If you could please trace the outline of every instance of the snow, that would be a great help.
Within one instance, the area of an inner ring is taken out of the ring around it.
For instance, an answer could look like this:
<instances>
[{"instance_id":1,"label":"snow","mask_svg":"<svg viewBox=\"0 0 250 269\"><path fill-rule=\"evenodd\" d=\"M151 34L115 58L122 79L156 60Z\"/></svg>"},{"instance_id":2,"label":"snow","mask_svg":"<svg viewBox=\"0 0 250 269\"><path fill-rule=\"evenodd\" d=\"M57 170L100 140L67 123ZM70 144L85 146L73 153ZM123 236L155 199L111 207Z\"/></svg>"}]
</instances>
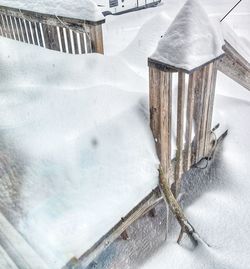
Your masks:
<instances>
[{"instance_id":1,"label":"snow","mask_svg":"<svg viewBox=\"0 0 250 269\"><path fill-rule=\"evenodd\" d=\"M219 31L220 27L216 27L209 18L201 4L196 0L188 0L178 14L164 36L160 41L156 50L150 58L167 65L183 69L189 71L198 67L222 55L223 53L222 47L224 43L222 35Z\"/></svg>"},{"instance_id":2,"label":"snow","mask_svg":"<svg viewBox=\"0 0 250 269\"><path fill-rule=\"evenodd\" d=\"M1 85L1 106L0 110L1 120L0 127L2 139L14 147L17 156L25 162L23 169L21 191L18 195L21 209L24 213L23 218L19 220L19 229L29 242L48 263L53 268L60 268L74 256L79 256L90 247L149 193L157 184L157 171L158 161L156 157L152 135L149 126L147 108L148 104L147 83L129 68L121 59L96 55L71 56L50 51L9 40L1 40L0 45L2 53L1 58L4 67L0 70L2 78ZM117 66L122 66L118 71ZM36 62L32 61L36 56ZM23 62L26 66L22 67Z\"/></svg>"},{"instance_id":3,"label":"snow","mask_svg":"<svg viewBox=\"0 0 250 269\"><path fill-rule=\"evenodd\" d=\"M8 208L8 216L33 247L49 264L52 269L60 268L71 258L82 254L126 214L157 185L157 161L153 139L149 128L148 109L148 75L147 58L156 50L158 41L165 32L184 1L169 0L156 8L107 18L107 22L104 26L105 56L95 54L78 56L63 54L1 38L0 43L1 74L0 107L0 152L11 164L11 172L1 170L1 201L0 206ZM247 124L250 98L248 93L229 79L219 75L215 124L219 121L230 127L230 134L227 138L214 175L214 181L220 182L210 190L205 191L186 208L186 212L199 232L213 247L208 249L202 245L193 251L180 247L174 242L170 242L157 252L148 263L143 265L145 269L154 268L248 268L249 261L248 248L249 218L247 212L249 208L248 194L250 186L246 180L250 173L247 162L250 150L248 139L250 131ZM225 0L219 7L207 0L202 2L211 16L224 15L232 3ZM227 21L232 28L249 42L248 25L241 21L242 16L238 14L233 23ZM15 194L9 193L8 184L13 187L19 179L20 186ZM212 25L206 18L200 18L204 28L212 31ZM240 216L239 209L244 213Z\"/></svg>"},{"instance_id":4,"label":"snow","mask_svg":"<svg viewBox=\"0 0 250 269\"><path fill-rule=\"evenodd\" d=\"M98 8L95 2L91 0L74 0L73 5L71 1L59 0L35 0L37 1L29 0L1 0L0 5L2 5L19 9L27 10L54 15L57 16L61 16L80 19L90 21L98 21L105 20L101 12Z\"/></svg>"}]
</instances>

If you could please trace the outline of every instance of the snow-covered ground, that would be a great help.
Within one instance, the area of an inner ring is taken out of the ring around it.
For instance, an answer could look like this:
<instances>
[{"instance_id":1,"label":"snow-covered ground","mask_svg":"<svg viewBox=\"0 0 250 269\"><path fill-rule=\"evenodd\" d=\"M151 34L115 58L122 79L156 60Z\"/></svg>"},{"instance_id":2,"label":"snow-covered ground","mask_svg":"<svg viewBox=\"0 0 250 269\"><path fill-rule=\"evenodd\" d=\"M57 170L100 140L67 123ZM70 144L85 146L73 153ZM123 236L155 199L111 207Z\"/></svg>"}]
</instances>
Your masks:
<instances>
[{"instance_id":1,"label":"snow-covered ground","mask_svg":"<svg viewBox=\"0 0 250 269\"><path fill-rule=\"evenodd\" d=\"M0 146L1 158L12 164L10 170L0 167L2 183L0 205L5 208L10 218L31 244L53 269L59 268L74 256L78 256L84 252L157 185L157 162L153 139L149 128L148 109L148 76L147 59L155 50L160 39L185 1L167 0L157 7L119 16L109 16L104 27L105 55L67 55L0 38L0 77L0 103ZM215 122L219 121L230 127L230 134L225 142L224 150L214 177L219 179L220 184L204 194L187 208L186 212L202 236L211 244L212 248L208 249L202 246L191 253L173 242L167 245L146 264L146 268L247 268L250 258L247 251L249 226L250 221L247 212L249 208L248 190L250 186L246 178L250 173L247 163L250 147L248 140L250 129L247 124L250 98L249 93L221 74L218 83ZM243 1L236 11L225 20L241 37L246 45L249 41L250 4ZM233 5L235 1L215 1L207 0L202 2L209 15L221 18ZM13 181L18 181L18 187L13 194L9 192L9 186L13 187Z\"/></svg>"}]
</instances>

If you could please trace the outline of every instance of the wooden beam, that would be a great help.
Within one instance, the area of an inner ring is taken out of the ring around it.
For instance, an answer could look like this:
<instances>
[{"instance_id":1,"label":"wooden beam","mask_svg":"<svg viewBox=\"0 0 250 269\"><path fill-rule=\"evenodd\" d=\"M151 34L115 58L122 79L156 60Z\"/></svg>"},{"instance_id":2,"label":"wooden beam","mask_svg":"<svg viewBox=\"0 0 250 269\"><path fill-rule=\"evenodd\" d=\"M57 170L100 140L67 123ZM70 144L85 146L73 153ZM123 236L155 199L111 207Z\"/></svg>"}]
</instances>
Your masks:
<instances>
[{"instance_id":1,"label":"wooden beam","mask_svg":"<svg viewBox=\"0 0 250 269\"><path fill-rule=\"evenodd\" d=\"M180 189L181 179L183 172L183 154L184 134L184 127L185 97L185 73L181 71L178 74L178 90L177 111L177 133L176 144L177 148L176 155L175 176L175 194L174 192L175 197L177 197Z\"/></svg>"},{"instance_id":2,"label":"wooden beam","mask_svg":"<svg viewBox=\"0 0 250 269\"><path fill-rule=\"evenodd\" d=\"M40 269L48 269L47 265L25 240L10 223L4 216L1 212L0 214L0 244L11 259L14 261L18 268L31 269L35 268Z\"/></svg>"},{"instance_id":3,"label":"wooden beam","mask_svg":"<svg viewBox=\"0 0 250 269\"><path fill-rule=\"evenodd\" d=\"M193 126L194 106L194 98L195 94L194 89L195 89L197 73L195 72L189 76L188 91L187 101L186 118L186 122L185 141L185 145L184 170L185 172L189 170L192 165L192 152Z\"/></svg>"},{"instance_id":4,"label":"wooden beam","mask_svg":"<svg viewBox=\"0 0 250 269\"><path fill-rule=\"evenodd\" d=\"M160 160L163 171L169 175L169 174L171 167L171 135L172 113L172 73L168 72L160 71L159 87L160 85L160 105L159 103L160 109L160 120L159 118L160 124L159 136L160 154Z\"/></svg>"},{"instance_id":5,"label":"wooden beam","mask_svg":"<svg viewBox=\"0 0 250 269\"><path fill-rule=\"evenodd\" d=\"M82 268L86 268L93 260L96 257L101 253L125 231L135 221L144 215L157 205L162 199L161 193L158 186L146 197L132 210L123 218L104 236L95 244L78 259L78 265ZM63 268L69 268L68 266Z\"/></svg>"},{"instance_id":6,"label":"wooden beam","mask_svg":"<svg viewBox=\"0 0 250 269\"><path fill-rule=\"evenodd\" d=\"M244 87L248 90L250 90L250 63L227 42L223 48L225 52L225 55L218 62L217 68L220 71Z\"/></svg>"},{"instance_id":7,"label":"wooden beam","mask_svg":"<svg viewBox=\"0 0 250 269\"><path fill-rule=\"evenodd\" d=\"M90 26L89 31L90 37L92 45L92 52L103 54L104 54L103 38L102 25L95 25L91 27Z\"/></svg>"}]
</instances>

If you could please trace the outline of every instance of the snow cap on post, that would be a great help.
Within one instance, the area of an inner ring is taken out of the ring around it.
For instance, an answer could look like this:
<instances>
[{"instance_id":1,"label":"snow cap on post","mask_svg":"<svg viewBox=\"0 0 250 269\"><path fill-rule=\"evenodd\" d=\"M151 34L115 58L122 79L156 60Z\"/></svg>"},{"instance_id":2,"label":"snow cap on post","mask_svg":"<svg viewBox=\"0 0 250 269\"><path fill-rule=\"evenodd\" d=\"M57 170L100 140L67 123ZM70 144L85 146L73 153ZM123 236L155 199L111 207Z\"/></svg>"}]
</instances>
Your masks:
<instances>
[{"instance_id":1,"label":"snow cap on post","mask_svg":"<svg viewBox=\"0 0 250 269\"><path fill-rule=\"evenodd\" d=\"M169 68L175 70L182 70L187 73L192 73L195 69L220 57L224 53L222 49L224 44L224 40L219 30L215 26L214 22L212 22L198 0L188 0L184 5L165 34L159 42L156 50L149 59L149 63L157 64L163 68Z\"/></svg>"}]
</instances>

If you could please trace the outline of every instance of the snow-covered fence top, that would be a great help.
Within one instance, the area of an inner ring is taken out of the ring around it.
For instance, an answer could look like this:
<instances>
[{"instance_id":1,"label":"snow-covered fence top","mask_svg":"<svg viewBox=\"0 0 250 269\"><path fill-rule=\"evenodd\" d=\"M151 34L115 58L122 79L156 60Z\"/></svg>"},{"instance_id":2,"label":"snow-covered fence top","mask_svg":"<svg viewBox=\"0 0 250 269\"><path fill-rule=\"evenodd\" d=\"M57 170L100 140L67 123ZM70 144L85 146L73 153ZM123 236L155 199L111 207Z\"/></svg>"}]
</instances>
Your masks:
<instances>
[{"instance_id":1,"label":"snow-covered fence top","mask_svg":"<svg viewBox=\"0 0 250 269\"><path fill-rule=\"evenodd\" d=\"M63 11L65 9L59 9L57 15L53 8L43 8L38 10L46 11L47 10L52 12L50 13L40 13L31 8L33 10L20 9L20 5L19 1L13 1L12 6L16 2L18 8L4 6L0 6L0 35L12 39L23 42L40 46L45 48L72 54L81 54L94 52L103 53L103 46L102 25L105 21L103 16L100 13L99 15L87 5L88 8L86 12L82 12L82 17L80 20L77 15L71 18L70 15L75 13ZM22 5L28 8L33 5ZM0 1L0 5L3 2L7 3L9 1ZM79 10L84 10L84 3L83 8Z\"/></svg>"}]
</instances>

